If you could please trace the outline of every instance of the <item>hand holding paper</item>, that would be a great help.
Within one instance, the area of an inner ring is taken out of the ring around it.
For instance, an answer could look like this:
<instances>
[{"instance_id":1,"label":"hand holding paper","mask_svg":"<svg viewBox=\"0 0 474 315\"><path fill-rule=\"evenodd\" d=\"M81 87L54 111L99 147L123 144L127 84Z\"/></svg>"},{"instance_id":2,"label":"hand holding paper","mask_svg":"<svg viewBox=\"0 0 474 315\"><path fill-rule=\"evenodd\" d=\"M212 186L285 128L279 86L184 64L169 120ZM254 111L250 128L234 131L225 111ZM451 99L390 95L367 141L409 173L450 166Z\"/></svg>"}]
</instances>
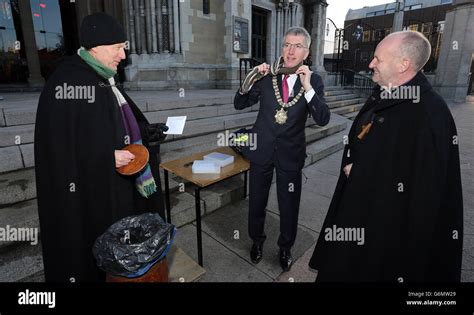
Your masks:
<instances>
[{"instance_id":1,"label":"hand holding paper","mask_svg":"<svg viewBox=\"0 0 474 315\"><path fill-rule=\"evenodd\" d=\"M167 134L175 134L179 135L183 133L184 128L187 117L188 116L176 116L172 117L168 117L167 119L166 126L168 126L169 130L163 133Z\"/></svg>"}]
</instances>

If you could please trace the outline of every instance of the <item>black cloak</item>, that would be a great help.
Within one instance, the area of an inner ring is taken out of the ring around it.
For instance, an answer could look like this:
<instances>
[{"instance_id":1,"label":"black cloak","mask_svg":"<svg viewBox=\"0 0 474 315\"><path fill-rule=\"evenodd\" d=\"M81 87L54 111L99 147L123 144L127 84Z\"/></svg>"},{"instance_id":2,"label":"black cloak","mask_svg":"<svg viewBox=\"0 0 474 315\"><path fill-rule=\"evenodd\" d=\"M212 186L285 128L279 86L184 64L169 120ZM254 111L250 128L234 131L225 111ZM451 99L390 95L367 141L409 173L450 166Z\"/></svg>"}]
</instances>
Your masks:
<instances>
[{"instance_id":1,"label":"black cloak","mask_svg":"<svg viewBox=\"0 0 474 315\"><path fill-rule=\"evenodd\" d=\"M123 217L148 212L158 212L163 218L164 210L159 173L159 146L149 147L146 130L149 124L138 108L120 87L119 88L131 107L139 125L144 145L148 146L150 151L150 164L158 191L147 199L141 197L135 187L135 178L123 176L116 172L114 150L121 150L125 145L125 132L120 108L108 81L102 78L78 56L74 55L66 58L48 80L40 97L37 113L35 129L35 162L38 205L45 275L46 281L62 282L71 281L83 281L92 282L104 280L104 274L97 268L92 253L93 243L109 226Z\"/></svg>"},{"instance_id":2,"label":"black cloak","mask_svg":"<svg viewBox=\"0 0 474 315\"><path fill-rule=\"evenodd\" d=\"M404 85L414 89L419 88L419 98L414 100L381 98L380 87L376 87L372 95L365 104L353 123L343 154L339 179L314 252L309 264L311 268L318 270L317 282L460 282L463 230L463 215L462 192L457 132L453 118L444 100L434 91L424 75L419 72L414 78ZM362 141L357 137L362 127L373 120L371 128ZM358 242L354 232L362 228L365 240ZM343 166L353 163L349 178L343 173Z\"/></svg>"}]
</instances>

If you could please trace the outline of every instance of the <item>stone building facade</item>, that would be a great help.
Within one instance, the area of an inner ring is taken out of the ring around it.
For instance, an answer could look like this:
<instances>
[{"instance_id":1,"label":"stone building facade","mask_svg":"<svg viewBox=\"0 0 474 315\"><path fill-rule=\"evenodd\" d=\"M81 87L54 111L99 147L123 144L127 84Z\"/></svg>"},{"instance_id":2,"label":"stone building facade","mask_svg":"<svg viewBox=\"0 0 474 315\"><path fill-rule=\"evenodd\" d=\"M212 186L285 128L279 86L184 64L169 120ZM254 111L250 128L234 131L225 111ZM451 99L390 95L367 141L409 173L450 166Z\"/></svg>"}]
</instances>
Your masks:
<instances>
[{"instance_id":1,"label":"stone building facade","mask_svg":"<svg viewBox=\"0 0 474 315\"><path fill-rule=\"evenodd\" d=\"M253 59L257 62L271 62L280 55L283 35L286 29L292 26L305 26L312 36L311 57L313 69L323 75L324 42L326 11L327 4L325 0L90 0L58 1L59 5L53 6L41 0L0 0L14 10L20 5L20 12L17 16L21 25L17 31L17 37L26 42L21 49L20 54L28 64L28 82L30 86L42 84L47 72L43 69L44 57L38 58L38 47L37 42L41 37L41 33L48 33L44 24L38 23L40 16L53 16L53 10L59 11L54 16L59 19L58 36L67 47L61 50L71 54L78 48L78 29L84 16L97 12L105 12L114 16L122 22L126 30L128 38L128 57L124 68L125 86L130 89L141 90L152 89L199 88L234 88L239 85L240 63L242 58ZM47 51L56 51L52 46Z\"/></svg>"}]
</instances>

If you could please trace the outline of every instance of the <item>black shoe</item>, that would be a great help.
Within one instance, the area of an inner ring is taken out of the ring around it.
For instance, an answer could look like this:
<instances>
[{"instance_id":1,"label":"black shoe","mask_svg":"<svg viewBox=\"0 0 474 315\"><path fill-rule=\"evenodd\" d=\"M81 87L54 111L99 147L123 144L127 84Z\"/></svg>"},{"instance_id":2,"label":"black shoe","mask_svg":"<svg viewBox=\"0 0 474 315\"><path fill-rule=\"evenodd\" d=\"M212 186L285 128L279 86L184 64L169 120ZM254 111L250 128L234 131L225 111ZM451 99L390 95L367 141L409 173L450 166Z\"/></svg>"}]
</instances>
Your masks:
<instances>
[{"instance_id":1,"label":"black shoe","mask_svg":"<svg viewBox=\"0 0 474 315\"><path fill-rule=\"evenodd\" d=\"M252 246L251 253L250 251L251 261L255 264L259 263L262 258L263 254L263 244L258 244L254 243Z\"/></svg>"},{"instance_id":2,"label":"black shoe","mask_svg":"<svg viewBox=\"0 0 474 315\"><path fill-rule=\"evenodd\" d=\"M290 250L284 250L280 249L279 257L280 261L280 264L284 272L285 272L289 271L293 263L293 259Z\"/></svg>"}]
</instances>

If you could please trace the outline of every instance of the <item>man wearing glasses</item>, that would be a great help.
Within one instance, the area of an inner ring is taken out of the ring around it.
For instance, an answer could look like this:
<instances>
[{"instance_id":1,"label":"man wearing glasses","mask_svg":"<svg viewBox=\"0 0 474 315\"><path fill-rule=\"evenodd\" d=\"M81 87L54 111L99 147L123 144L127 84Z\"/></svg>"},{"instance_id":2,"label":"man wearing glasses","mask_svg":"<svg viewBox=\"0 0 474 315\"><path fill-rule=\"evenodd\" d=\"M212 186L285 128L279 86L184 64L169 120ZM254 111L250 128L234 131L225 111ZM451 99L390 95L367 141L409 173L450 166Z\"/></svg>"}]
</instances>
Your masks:
<instances>
[{"instance_id":1,"label":"man wearing glasses","mask_svg":"<svg viewBox=\"0 0 474 315\"><path fill-rule=\"evenodd\" d=\"M256 136L257 145L255 150L246 150L245 154L251 161L249 199L249 234L253 242L250 254L252 262L256 264L262 259L264 242L266 238L264 231L265 211L273 176L273 170L276 169L277 183L277 194L280 216L280 235L278 240L280 265L284 271L289 271L293 262L291 250L296 238L301 189L302 171L306 156L305 125L309 113L320 127L329 123L330 111L324 99L324 87L321 77L310 70L303 62L308 57L311 40L309 33L302 27L292 27L285 33L282 50L283 68L289 69L293 68L292 74L275 74L268 64L264 63L255 68L259 74L249 88L242 88L235 94L234 107L239 111L260 101L260 109L255 123L251 132Z\"/></svg>"}]
</instances>

